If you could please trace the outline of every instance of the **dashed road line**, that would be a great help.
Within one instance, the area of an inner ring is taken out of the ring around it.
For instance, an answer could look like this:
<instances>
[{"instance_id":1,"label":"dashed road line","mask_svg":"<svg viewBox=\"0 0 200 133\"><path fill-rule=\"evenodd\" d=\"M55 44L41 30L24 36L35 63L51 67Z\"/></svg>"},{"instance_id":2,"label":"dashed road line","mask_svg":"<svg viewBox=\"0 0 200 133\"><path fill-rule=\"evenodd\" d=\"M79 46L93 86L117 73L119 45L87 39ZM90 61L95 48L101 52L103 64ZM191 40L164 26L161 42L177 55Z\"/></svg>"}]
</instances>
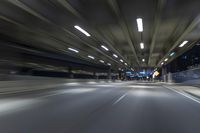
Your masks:
<instances>
[{"instance_id":1,"label":"dashed road line","mask_svg":"<svg viewBox=\"0 0 200 133\"><path fill-rule=\"evenodd\" d=\"M124 94L116 100L113 104L114 105L121 101L127 94L126 92L125 94Z\"/></svg>"}]
</instances>

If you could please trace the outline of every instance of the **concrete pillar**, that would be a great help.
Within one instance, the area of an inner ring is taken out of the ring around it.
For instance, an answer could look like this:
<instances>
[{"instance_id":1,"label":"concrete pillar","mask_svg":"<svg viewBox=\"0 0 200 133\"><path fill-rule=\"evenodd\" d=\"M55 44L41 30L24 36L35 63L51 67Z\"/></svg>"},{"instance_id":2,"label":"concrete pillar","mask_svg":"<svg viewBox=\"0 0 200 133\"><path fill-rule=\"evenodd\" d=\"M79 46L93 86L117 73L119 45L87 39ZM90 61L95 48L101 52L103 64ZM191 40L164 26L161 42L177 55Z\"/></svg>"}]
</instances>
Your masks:
<instances>
[{"instance_id":1,"label":"concrete pillar","mask_svg":"<svg viewBox=\"0 0 200 133\"><path fill-rule=\"evenodd\" d=\"M171 83L173 82L172 75L172 73L168 73L167 76L167 81Z\"/></svg>"},{"instance_id":2,"label":"concrete pillar","mask_svg":"<svg viewBox=\"0 0 200 133\"><path fill-rule=\"evenodd\" d=\"M74 78L74 76L72 72L72 68L70 67L68 68L69 78Z\"/></svg>"},{"instance_id":3,"label":"concrete pillar","mask_svg":"<svg viewBox=\"0 0 200 133\"><path fill-rule=\"evenodd\" d=\"M93 75L94 79L98 79L98 74L97 76L96 72L93 72Z\"/></svg>"},{"instance_id":4,"label":"concrete pillar","mask_svg":"<svg viewBox=\"0 0 200 133\"><path fill-rule=\"evenodd\" d=\"M118 79L122 79L122 73L119 69L118 74L119 74Z\"/></svg>"},{"instance_id":5,"label":"concrete pillar","mask_svg":"<svg viewBox=\"0 0 200 133\"><path fill-rule=\"evenodd\" d=\"M162 77L164 82L167 82L167 71L165 66L163 66L162 69Z\"/></svg>"},{"instance_id":6,"label":"concrete pillar","mask_svg":"<svg viewBox=\"0 0 200 133\"><path fill-rule=\"evenodd\" d=\"M107 78L110 79L111 79L111 68L108 69Z\"/></svg>"}]
</instances>

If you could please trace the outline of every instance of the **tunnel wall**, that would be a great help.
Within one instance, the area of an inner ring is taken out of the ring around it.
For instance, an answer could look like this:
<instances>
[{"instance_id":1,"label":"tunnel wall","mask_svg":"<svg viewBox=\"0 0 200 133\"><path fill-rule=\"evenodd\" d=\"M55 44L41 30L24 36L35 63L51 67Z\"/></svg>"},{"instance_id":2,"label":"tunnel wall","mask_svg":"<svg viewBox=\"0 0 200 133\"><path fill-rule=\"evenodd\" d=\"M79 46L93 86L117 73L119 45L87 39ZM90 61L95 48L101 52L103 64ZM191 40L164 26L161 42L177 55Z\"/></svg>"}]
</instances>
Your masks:
<instances>
[{"instance_id":1,"label":"tunnel wall","mask_svg":"<svg viewBox=\"0 0 200 133\"><path fill-rule=\"evenodd\" d=\"M200 84L200 68L194 68L196 69L192 69L188 70L175 73L169 73L166 75L164 75L164 81L167 82L181 83L192 84Z\"/></svg>"}]
</instances>

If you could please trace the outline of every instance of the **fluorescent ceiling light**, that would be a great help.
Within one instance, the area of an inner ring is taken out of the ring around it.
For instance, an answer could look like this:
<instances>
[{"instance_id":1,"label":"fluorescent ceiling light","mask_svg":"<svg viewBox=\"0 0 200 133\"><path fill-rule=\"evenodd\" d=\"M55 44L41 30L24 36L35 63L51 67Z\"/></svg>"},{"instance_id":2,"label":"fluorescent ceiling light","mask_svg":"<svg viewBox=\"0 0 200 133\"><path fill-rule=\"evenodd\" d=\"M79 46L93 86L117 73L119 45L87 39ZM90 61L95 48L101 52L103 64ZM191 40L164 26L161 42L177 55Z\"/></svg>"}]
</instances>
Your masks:
<instances>
[{"instance_id":1,"label":"fluorescent ceiling light","mask_svg":"<svg viewBox=\"0 0 200 133\"><path fill-rule=\"evenodd\" d=\"M136 20L137 22L138 32L143 32L143 25L142 18L137 18Z\"/></svg>"},{"instance_id":2,"label":"fluorescent ceiling light","mask_svg":"<svg viewBox=\"0 0 200 133\"><path fill-rule=\"evenodd\" d=\"M188 41L183 41L179 46L179 47L183 47L184 45L188 43Z\"/></svg>"},{"instance_id":3,"label":"fluorescent ceiling light","mask_svg":"<svg viewBox=\"0 0 200 133\"><path fill-rule=\"evenodd\" d=\"M69 48L67 49L76 53L79 53L79 51L75 49L71 48Z\"/></svg>"},{"instance_id":4,"label":"fluorescent ceiling light","mask_svg":"<svg viewBox=\"0 0 200 133\"><path fill-rule=\"evenodd\" d=\"M121 62L123 63L124 62L121 58L120 61Z\"/></svg>"},{"instance_id":5,"label":"fluorescent ceiling light","mask_svg":"<svg viewBox=\"0 0 200 133\"><path fill-rule=\"evenodd\" d=\"M74 28L75 28L84 34L89 37L90 36L91 36L89 33L77 25L75 25Z\"/></svg>"},{"instance_id":6,"label":"fluorescent ceiling light","mask_svg":"<svg viewBox=\"0 0 200 133\"><path fill-rule=\"evenodd\" d=\"M165 63L163 62L160 64L163 65Z\"/></svg>"},{"instance_id":7,"label":"fluorescent ceiling light","mask_svg":"<svg viewBox=\"0 0 200 133\"><path fill-rule=\"evenodd\" d=\"M127 67L127 63L123 63L126 65Z\"/></svg>"},{"instance_id":8,"label":"fluorescent ceiling light","mask_svg":"<svg viewBox=\"0 0 200 133\"><path fill-rule=\"evenodd\" d=\"M142 59L142 62L145 62L145 59Z\"/></svg>"},{"instance_id":9,"label":"fluorescent ceiling light","mask_svg":"<svg viewBox=\"0 0 200 133\"><path fill-rule=\"evenodd\" d=\"M164 61L166 61L164 62L168 61L168 59L167 57Z\"/></svg>"},{"instance_id":10,"label":"fluorescent ceiling light","mask_svg":"<svg viewBox=\"0 0 200 133\"><path fill-rule=\"evenodd\" d=\"M170 57L171 56L175 55L175 52L171 52L173 53L170 53Z\"/></svg>"},{"instance_id":11,"label":"fluorescent ceiling light","mask_svg":"<svg viewBox=\"0 0 200 133\"><path fill-rule=\"evenodd\" d=\"M109 50L106 46L102 45L100 46L107 51L109 51Z\"/></svg>"},{"instance_id":12,"label":"fluorescent ceiling light","mask_svg":"<svg viewBox=\"0 0 200 133\"><path fill-rule=\"evenodd\" d=\"M102 60L98 60L102 63L104 63L104 61Z\"/></svg>"},{"instance_id":13,"label":"fluorescent ceiling light","mask_svg":"<svg viewBox=\"0 0 200 133\"><path fill-rule=\"evenodd\" d=\"M115 54L112 55L116 58L117 58L119 57Z\"/></svg>"},{"instance_id":14,"label":"fluorescent ceiling light","mask_svg":"<svg viewBox=\"0 0 200 133\"><path fill-rule=\"evenodd\" d=\"M140 48L143 49L144 49L144 43L140 43Z\"/></svg>"},{"instance_id":15,"label":"fluorescent ceiling light","mask_svg":"<svg viewBox=\"0 0 200 133\"><path fill-rule=\"evenodd\" d=\"M111 66L110 62L109 64L108 62L107 65Z\"/></svg>"},{"instance_id":16,"label":"fluorescent ceiling light","mask_svg":"<svg viewBox=\"0 0 200 133\"><path fill-rule=\"evenodd\" d=\"M94 59L95 59L93 56L89 55L88 56L89 58Z\"/></svg>"}]
</instances>

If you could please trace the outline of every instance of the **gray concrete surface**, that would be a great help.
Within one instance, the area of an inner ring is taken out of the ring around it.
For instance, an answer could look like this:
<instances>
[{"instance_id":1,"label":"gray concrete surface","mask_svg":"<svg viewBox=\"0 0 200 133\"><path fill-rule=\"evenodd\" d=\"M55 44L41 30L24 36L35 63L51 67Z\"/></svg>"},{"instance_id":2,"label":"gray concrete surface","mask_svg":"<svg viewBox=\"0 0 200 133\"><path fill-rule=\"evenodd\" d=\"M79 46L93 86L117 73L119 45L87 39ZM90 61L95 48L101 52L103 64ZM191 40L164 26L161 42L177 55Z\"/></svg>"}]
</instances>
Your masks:
<instances>
[{"instance_id":1,"label":"gray concrete surface","mask_svg":"<svg viewBox=\"0 0 200 133\"><path fill-rule=\"evenodd\" d=\"M9 95L0 98L0 132L3 133L200 133L200 104L172 90L166 88L158 84L148 83L121 82L123 83L107 83L85 84L81 84L77 83L55 88L52 90L40 91L32 93Z\"/></svg>"},{"instance_id":2,"label":"gray concrete surface","mask_svg":"<svg viewBox=\"0 0 200 133\"><path fill-rule=\"evenodd\" d=\"M166 87L169 87L175 90L180 92L181 93L186 93L192 96L197 99L200 99L200 87L199 86L195 84L191 85L186 84L182 84L168 83L169 84L164 83L163 85Z\"/></svg>"}]
</instances>

